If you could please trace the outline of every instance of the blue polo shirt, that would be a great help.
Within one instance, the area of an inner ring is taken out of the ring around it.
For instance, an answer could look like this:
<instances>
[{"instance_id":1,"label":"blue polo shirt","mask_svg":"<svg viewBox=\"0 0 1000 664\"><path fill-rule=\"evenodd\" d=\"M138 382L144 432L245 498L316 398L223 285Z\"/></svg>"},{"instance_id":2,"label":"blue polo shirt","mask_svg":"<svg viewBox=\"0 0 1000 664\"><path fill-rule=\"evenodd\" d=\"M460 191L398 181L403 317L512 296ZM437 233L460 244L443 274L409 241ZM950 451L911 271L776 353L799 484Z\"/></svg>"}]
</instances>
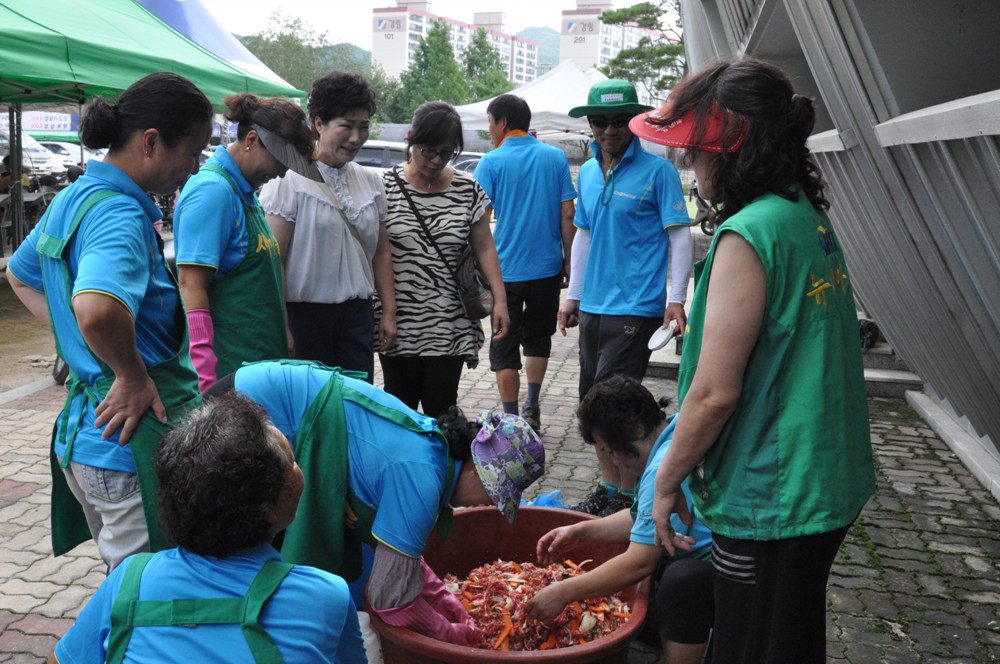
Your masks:
<instances>
[{"instance_id":1,"label":"blue polo shirt","mask_svg":"<svg viewBox=\"0 0 1000 664\"><path fill-rule=\"evenodd\" d=\"M98 202L84 217L66 253L71 293L67 293L61 267L52 259L40 257L36 249L42 221L35 227L11 258L8 268L14 276L28 286L46 294L52 326L59 338L63 358L82 380L92 385L103 375L86 345L69 304L72 297L85 292L101 293L120 301L135 319L136 346L147 367L173 357L179 350L184 328L178 328L179 293L164 264L153 224L162 214L146 193L118 168L108 163L94 161L89 163L86 173L56 197L48 209L45 222L47 234L65 238L72 220L83 201L94 192L108 189L123 193ZM106 441L101 440L102 430L94 427L94 410L81 393L71 404L70 417L71 426L82 415L72 454L72 461L97 467L135 472L129 446L118 446L118 432ZM42 277L41 260L49 261L46 279ZM61 456L66 446L56 443L55 452ZM55 423L60 433L64 423L60 417Z\"/></svg>"},{"instance_id":2,"label":"blue polo shirt","mask_svg":"<svg viewBox=\"0 0 1000 664\"><path fill-rule=\"evenodd\" d=\"M561 149L543 143L530 136L508 136L499 147L484 155L475 169L474 176L491 201L496 221L494 236L504 282L526 281L554 276L562 270L563 256L560 223L562 202L575 199L576 195L565 154Z\"/></svg>"},{"instance_id":3,"label":"blue polo shirt","mask_svg":"<svg viewBox=\"0 0 1000 664\"><path fill-rule=\"evenodd\" d=\"M240 189L238 194L221 174L203 167L187 181L177 202L173 222L177 261L181 265L207 266L217 269L213 281L235 268L246 254L249 241L243 204L257 205L252 188L224 146L219 146L205 165L211 164L224 169Z\"/></svg>"},{"instance_id":4,"label":"blue polo shirt","mask_svg":"<svg viewBox=\"0 0 1000 664\"><path fill-rule=\"evenodd\" d=\"M652 517L656 473L668 449L673 434L677 416L673 415L668 421L667 426L657 439L651 451L639 485L637 514L630 535L630 541L642 544L655 545L655 527ZM694 516L687 479L681 485L688 507L694 519L693 526L684 525L676 514L671 516L671 523L674 530L682 535L693 537L697 541L690 552L678 549L674 559L703 555L712 544L712 532Z\"/></svg>"},{"instance_id":5,"label":"blue polo shirt","mask_svg":"<svg viewBox=\"0 0 1000 664\"><path fill-rule=\"evenodd\" d=\"M335 662L349 664L367 661L355 607L343 578L309 566L295 566L264 605L260 615L260 624L273 640L285 663ZM179 547L156 553L143 570L139 600L161 600L243 596L265 562L281 557L274 548L267 544L224 558L197 555ZM240 627L236 624L202 624L195 626L147 626L134 628L124 658L125 663L182 662L237 662L251 664L255 661ZM111 625L110 613L125 571L134 558L130 557L110 573L80 614L75 623L56 645L55 654L61 664L104 664Z\"/></svg>"},{"instance_id":6,"label":"blue polo shirt","mask_svg":"<svg viewBox=\"0 0 1000 664\"><path fill-rule=\"evenodd\" d=\"M597 142L591 143L595 158L584 163L578 174L579 199L576 207L575 226L590 232L590 248L584 280L580 309L588 313L614 315L662 316L666 307L666 284L669 256L668 227L690 224L678 171L670 162L643 149L635 137L613 171L614 179L606 183L601 172L601 153Z\"/></svg>"},{"instance_id":7,"label":"blue polo shirt","mask_svg":"<svg viewBox=\"0 0 1000 664\"><path fill-rule=\"evenodd\" d=\"M436 522L446 475L446 460L443 444L431 435L407 430L372 413L362 406L345 400L344 407L347 426L349 485L358 497L378 512L371 532L379 541L404 554L415 557L420 556L426 540ZM295 436L304 415L331 375L330 370L319 365L260 362L242 367L235 374L235 390L263 406L273 423L288 439L294 451L296 445ZM345 377L344 384L381 404L405 413L429 431L435 426L435 420L410 409L395 397L361 380ZM448 494L453 493L462 464L456 460L453 483Z\"/></svg>"}]
</instances>

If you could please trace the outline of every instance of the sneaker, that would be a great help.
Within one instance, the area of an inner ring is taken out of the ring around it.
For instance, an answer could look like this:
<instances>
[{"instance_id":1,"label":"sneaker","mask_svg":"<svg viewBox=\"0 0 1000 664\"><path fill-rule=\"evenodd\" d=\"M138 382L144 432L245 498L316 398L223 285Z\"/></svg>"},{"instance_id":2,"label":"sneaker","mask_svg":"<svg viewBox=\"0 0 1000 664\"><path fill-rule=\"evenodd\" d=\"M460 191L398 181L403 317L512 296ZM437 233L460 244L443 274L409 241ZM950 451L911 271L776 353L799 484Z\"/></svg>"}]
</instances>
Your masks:
<instances>
[{"instance_id":1,"label":"sneaker","mask_svg":"<svg viewBox=\"0 0 1000 664\"><path fill-rule=\"evenodd\" d=\"M534 405L523 405L521 409L521 416L537 433L540 428L540 407L536 404Z\"/></svg>"},{"instance_id":2,"label":"sneaker","mask_svg":"<svg viewBox=\"0 0 1000 664\"><path fill-rule=\"evenodd\" d=\"M594 515L598 515L610 504L612 499L608 497L606 487L600 484L598 484L589 496L581 502L576 505L570 507L569 509Z\"/></svg>"},{"instance_id":3,"label":"sneaker","mask_svg":"<svg viewBox=\"0 0 1000 664\"><path fill-rule=\"evenodd\" d=\"M619 491L610 499L607 505L598 515L602 517L611 515L621 510L631 508L633 501L632 497Z\"/></svg>"}]
</instances>

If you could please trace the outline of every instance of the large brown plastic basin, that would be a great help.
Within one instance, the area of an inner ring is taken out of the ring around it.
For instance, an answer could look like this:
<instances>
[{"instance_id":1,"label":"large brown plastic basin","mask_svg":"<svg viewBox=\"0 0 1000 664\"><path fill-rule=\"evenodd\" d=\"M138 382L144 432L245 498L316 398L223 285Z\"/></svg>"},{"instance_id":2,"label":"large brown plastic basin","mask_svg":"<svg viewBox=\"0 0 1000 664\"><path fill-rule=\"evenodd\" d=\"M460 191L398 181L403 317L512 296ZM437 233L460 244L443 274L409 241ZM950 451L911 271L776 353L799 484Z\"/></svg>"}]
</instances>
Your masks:
<instances>
[{"instance_id":1,"label":"large brown plastic basin","mask_svg":"<svg viewBox=\"0 0 1000 664\"><path fill-rule=\"evenodd\" d=\"M596 517L564 509L525 506L518 509L516 526L510 526L495 507L487 507L457 510L455 514L455 530L445 542L433 532L424 550L424 557L430 567L441 577L450 572L462 578L473 568L500 558L520 562L536 562L535 549L538 539L550 529ZM616 631L590 643L547 651L507 652L459 646L435 640L406 629L387 625L370 611L371 625L381 638L384 664L405 664L497 662L591 663L617 664L626 661L629 644L638 635L647 612L648 578L622 592L623 600L631 606L631 619ZM586 543L573 550L572 559L577 562L593 559L584 569L591 569L624 551L626 544Z\"/></svg>"}]
</instances>

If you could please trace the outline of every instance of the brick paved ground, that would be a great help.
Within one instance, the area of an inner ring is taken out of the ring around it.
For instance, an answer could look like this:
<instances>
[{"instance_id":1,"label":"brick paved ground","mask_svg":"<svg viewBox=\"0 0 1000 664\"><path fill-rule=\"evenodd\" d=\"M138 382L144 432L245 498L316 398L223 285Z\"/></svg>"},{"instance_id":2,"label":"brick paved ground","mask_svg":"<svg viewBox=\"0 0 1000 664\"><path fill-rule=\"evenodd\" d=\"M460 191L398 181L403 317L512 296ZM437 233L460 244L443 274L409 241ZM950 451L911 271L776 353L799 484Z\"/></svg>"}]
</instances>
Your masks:
<instances>
[{"instance_id":1,"label":"brick paved ground","mask_svg":"<svg viewBox=\"0 0 1000 664\"><path fill-rule=\"evenodd\" d=\"M923 422L900 400L871 399L872 435L878 466L878 488L846 542L830 576L828 646L830 663L980 664L1000 659L1000 508ZM47 437L62 400L61 388L53 388L0 405L0 663L41 664L105 575L91 542L56 560L49 554ZM559 488L568 504L583 498L598 478L593 451L582 442L573 423L576 394L575 334L555 339L554 354L542 396L542 432L549 457L549 472L527 496ZM465 372L459 399L468 412L499 403L485 353L478 369ZM650 664L657 660L656 649L640 644L632 648L629 664ZM676 385L664 379L646 379L654 395L675 397Z\"/></svg>"}]
</instances>

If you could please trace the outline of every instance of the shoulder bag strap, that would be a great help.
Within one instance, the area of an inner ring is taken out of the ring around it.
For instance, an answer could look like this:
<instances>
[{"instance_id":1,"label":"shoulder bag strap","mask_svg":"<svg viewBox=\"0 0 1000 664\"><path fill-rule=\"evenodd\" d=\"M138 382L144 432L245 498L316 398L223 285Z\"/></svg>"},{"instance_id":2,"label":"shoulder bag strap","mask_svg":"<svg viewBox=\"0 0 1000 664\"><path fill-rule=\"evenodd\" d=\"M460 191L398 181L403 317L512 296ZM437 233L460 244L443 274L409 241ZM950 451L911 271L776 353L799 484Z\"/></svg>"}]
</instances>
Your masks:
<instances>
[{"instance_id":1,"label":"shoulder bag strap","mask_svg":"<svg viewBox=\"0 0 1000 664\"><path fill-rule=\"evenodd\" d=\"M456 269L452 267L445 257L443 253L430 232L422 216L419 212L401 178L397 169L393 169L392 174L411 209L421 228L424 235L437 252L442 261L452 275L457 287L458 277Z\"/></svg>"}]
</instances>

